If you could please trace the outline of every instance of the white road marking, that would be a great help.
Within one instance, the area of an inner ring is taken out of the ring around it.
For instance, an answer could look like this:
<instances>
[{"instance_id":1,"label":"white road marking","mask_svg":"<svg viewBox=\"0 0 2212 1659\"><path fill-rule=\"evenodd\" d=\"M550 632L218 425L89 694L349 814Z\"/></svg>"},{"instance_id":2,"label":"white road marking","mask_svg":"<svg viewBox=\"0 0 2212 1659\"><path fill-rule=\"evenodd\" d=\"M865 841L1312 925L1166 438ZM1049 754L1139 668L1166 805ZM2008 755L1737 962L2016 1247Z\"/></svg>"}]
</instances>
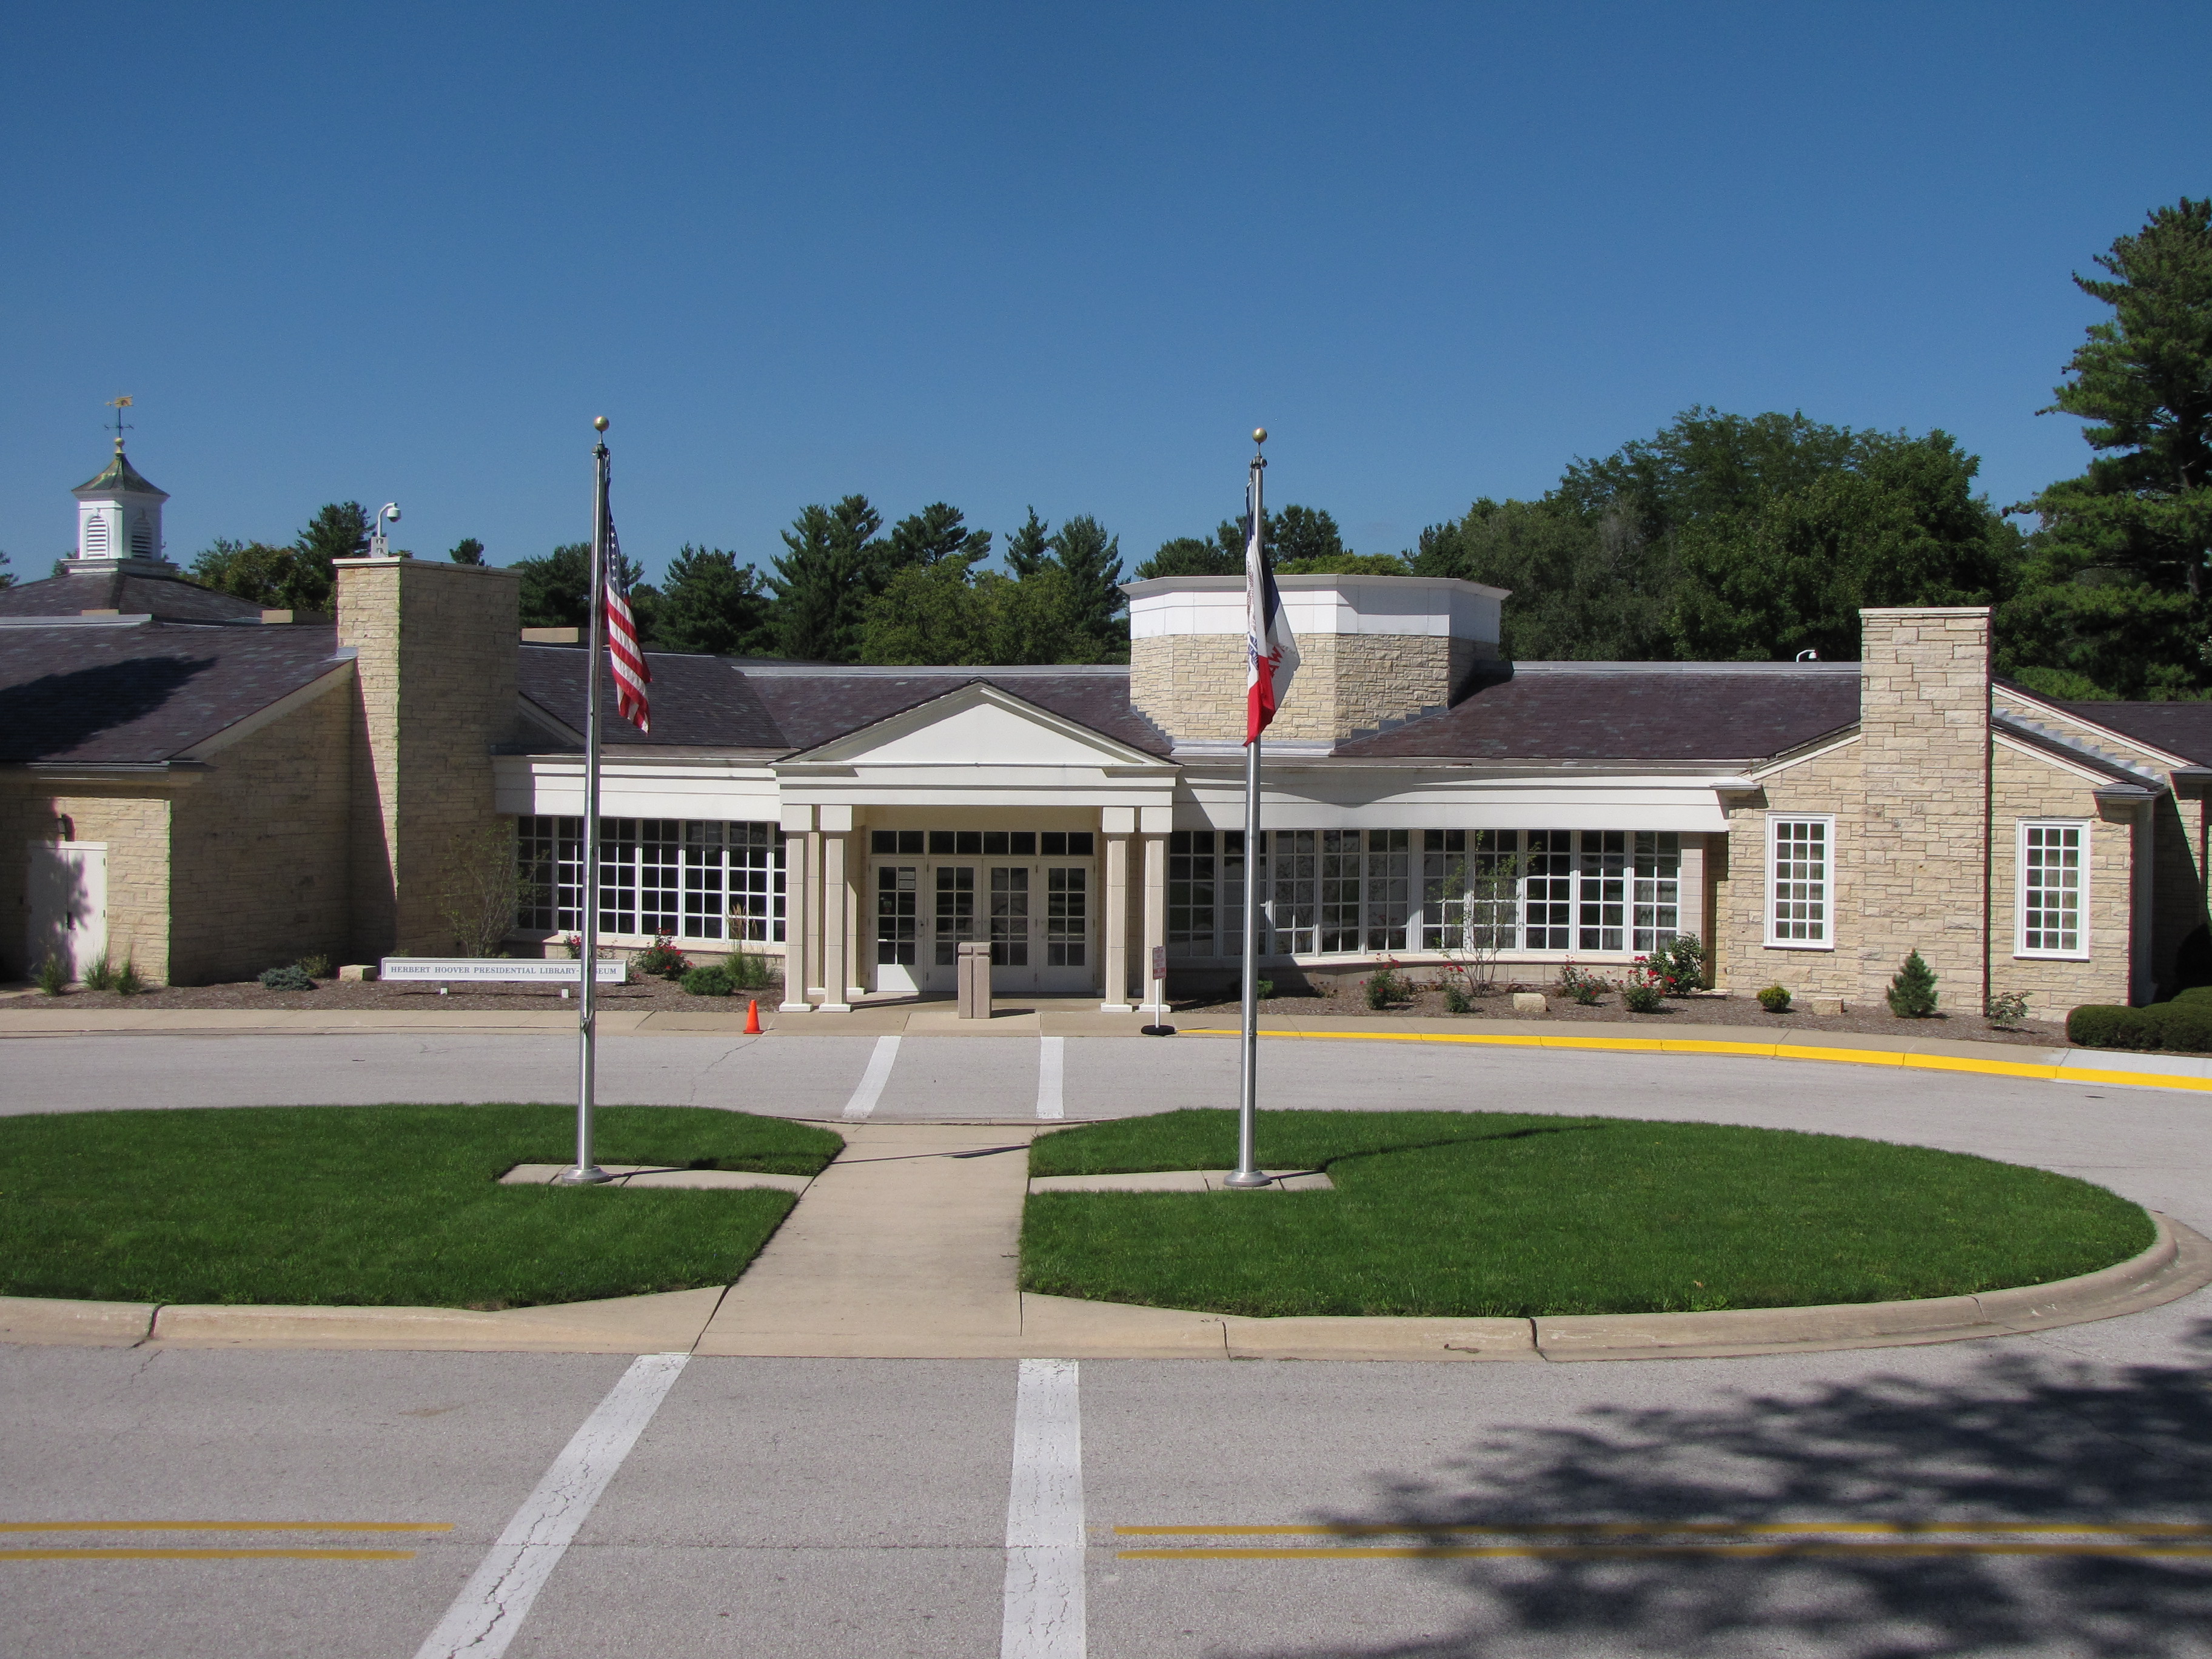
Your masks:
<instances>
[{"instance_id":1,"label":"white road marking","mask_svg":"<svg viewBox=\"0 0 2212 1659\"><path fill-rule=\"evenodd\" d=\"M844 1121L861 1121L868 1118L876 1107L890 1075L902 1039L896 1036L879 1036L865 1073L842 1111Z\"/></svg>"},{"instance_id":2,"label":"white road marking","mask_svg":"<svg viewBox=\"0 0 2212 1659\"><path fill-rule=\"evenodd\" d=\"M1042 1038L1036 1114L1040 1120L1060 1120L1065 1116L1063 1095L1066 1038L1060 1036L1048 1036Z\"/></svg>"},{"instance_id":3,"label":"white road marking","mask_svg":"<svg viewBox=\"0 0 2212 1659\"><path fill-rule=\"evenodd\" d=\"M1012 1465L1006 1528L1006 1566L1003 1597L1001 1659L1083 1659L1085 1653L1085 1530L1077 1362L1069 1359L1026 1359L1019 1362Z\"/></svg>"},{"instance_id":4,"label":"white road marking","mask_svg":"<svg viewBox=\"0 0 2212 1659\"><path fill-rule=\"evenodd\" d=\"M513 1640L542 1588L687 1363L688 1352L641 1355L632 1363L552 1464L419 1651L416 1659L498 1659Z\"/></svg>"}]
</instances>

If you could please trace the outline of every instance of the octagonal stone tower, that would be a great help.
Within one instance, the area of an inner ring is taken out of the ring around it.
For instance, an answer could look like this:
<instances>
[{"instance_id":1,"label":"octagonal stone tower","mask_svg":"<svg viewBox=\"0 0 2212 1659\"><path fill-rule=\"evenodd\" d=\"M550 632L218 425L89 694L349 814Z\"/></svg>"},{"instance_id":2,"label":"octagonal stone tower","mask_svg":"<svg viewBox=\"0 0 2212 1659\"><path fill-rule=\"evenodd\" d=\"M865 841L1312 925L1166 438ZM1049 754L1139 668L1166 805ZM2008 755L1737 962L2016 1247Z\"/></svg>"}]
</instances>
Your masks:
<instances>
[{"instance_id":1,"label":"octagonal stone tower","mask_svg":"<svg viewBox=\"0 0 2212 1659\"><path fill-rule=\"evenodd\" d=\"M1507 591L1452 579L1370 575L1291 575L1276 578L1302 663L1269 733L1268 738L1326 746L1447 707L1462 692L1480 662L1498 659L1501 605ZM1129 584L1132 699L1134 705L1180 744L1242 743L1245 725L1246 639L1244 581L1241 576L1176 576Z\"/></svg>"}]
</instances>

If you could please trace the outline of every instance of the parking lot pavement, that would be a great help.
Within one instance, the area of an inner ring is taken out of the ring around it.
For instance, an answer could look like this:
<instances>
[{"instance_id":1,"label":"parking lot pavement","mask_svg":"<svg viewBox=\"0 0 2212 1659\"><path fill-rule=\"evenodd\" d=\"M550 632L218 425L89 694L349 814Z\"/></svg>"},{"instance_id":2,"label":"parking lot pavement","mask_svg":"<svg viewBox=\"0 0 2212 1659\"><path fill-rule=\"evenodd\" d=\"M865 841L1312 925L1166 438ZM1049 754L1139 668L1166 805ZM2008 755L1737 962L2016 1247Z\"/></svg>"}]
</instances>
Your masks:
<instances>
[{"instance_id":1,"label":"parking lot pavement","mask_svg":"<svg viewBox=\"0 0 2212 1659\"><path fill-rule=\"evenodd\" d=\"M874 1114L875 1117L930 1121L970 1118L1030 1119L1036 1115L1042 1040L1036 1037L988 1039L908 1035L899 1039L897 1059Z\"/></svg>"}]
</instances>

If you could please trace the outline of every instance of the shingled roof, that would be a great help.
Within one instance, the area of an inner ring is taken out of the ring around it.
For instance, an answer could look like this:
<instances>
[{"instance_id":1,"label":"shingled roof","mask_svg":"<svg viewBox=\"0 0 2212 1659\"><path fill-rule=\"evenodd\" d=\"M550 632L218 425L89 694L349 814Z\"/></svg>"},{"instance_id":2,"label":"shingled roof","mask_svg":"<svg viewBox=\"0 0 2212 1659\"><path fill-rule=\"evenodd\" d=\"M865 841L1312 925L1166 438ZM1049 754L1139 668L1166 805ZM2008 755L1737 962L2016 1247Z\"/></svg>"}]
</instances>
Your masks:
<instances>
[{"instance_id":1,"label":"shingled roof","mask_svg":"<svg viewBox=\"0 0 2212 1659\"><path fill-rule=\"evenodd\" d=\"M703 747L787 752L795 746L781 732L744 677L727 661L714 657L647 652L652 731L642 734L617 714L611 677L602 664L600 733L603 744L611 748L665 746ZM586 716L585 650L574 647L524 644L519 652L518 687L523 696L574 733L580 745Z\"/></svg>"},{"instance_id":2,"label":"shingled roof","mask_svg":"<svg viewBox=\"0 0 2212 1659\"><path fill-rule=\"evenodd\" d=\"M2055 705L2083 720L2200 765L2212 765L2212 701L2143 702L2071 702Z\"/></svg>"},{"instance_id":3,"label":"shingled roof","mask_svg":"<svg viewBox=\"0 0 2212 1659\"><path fill-rule=\"evenodd\" d=\"M70 569L58 575L0 589L0 617L57 616L75 617L86 611L111 610L127 615L149 615L157 621L260 623L261 605L177 579L125 572L111 568L98 569Z\"/></svg>"},{"instance_id":4,"label":"shingled roof","mask_svg":"<svg viewBox=\"0 0 2212 1659\"><path fill-rule=\"evenodd\" d=\"M1337 756L1358 759L1550 761L1747 762L1782 755L1858 721L1859 664L1568 663L1503 665L1501 675L1480 683L1452 708L1336 746Z\"/></svg>"},{"instance_id":5,"label":"shingled roof","mask_svg":"<svg viewBox=\"0 0 2212 1659\"><path fill-rule=\"evenodd\" d=\"M152 765L171 761L339 665L334 629L329 626L263 627L58 621L50 626L18 623L0 626L0 763L70 763L103 765Z\"/></svg>"}]
</instances>

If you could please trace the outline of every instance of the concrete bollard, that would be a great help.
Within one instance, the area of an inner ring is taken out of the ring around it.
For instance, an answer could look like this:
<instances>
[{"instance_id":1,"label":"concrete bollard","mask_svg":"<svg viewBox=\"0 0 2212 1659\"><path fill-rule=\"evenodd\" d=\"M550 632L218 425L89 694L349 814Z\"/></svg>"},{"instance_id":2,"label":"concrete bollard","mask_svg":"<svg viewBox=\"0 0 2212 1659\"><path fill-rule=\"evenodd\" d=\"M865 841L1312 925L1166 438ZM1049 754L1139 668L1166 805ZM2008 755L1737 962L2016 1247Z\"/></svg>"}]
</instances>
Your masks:
<instances>
[{"instance_id":1,"label":"concrete bollard","mask_svg":"<svg viewBox=\"0 0 2212 1659\"><path fill-rule=\"evenodd\" d=\"M988 1020L992 1015L992 996L990 946L988 941L970 940L958 943L957 960L957 1017L963 1019L981 1018Z\"/></svg>"}]
</instances>

